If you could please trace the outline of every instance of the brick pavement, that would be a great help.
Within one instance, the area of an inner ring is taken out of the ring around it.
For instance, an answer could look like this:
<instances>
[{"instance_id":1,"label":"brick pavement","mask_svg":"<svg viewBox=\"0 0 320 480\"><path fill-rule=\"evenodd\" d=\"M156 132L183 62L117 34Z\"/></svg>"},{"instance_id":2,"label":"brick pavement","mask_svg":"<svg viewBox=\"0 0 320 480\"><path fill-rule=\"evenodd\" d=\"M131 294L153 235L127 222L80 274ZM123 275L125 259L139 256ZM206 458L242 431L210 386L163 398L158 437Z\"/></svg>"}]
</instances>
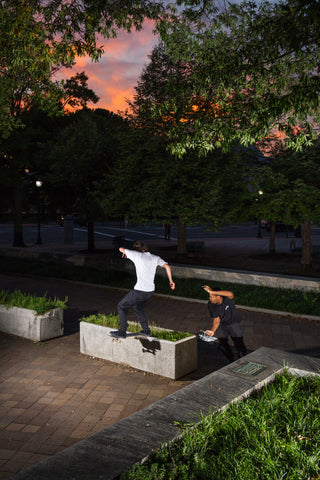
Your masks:
<instances>
[{"instance_id":1,"label":"brick pavement","mask_svg":"<svg viewBox=\"0 0 320 480\"><path fill-rule=\"evenodd\" d=\"M0 273L0 289L19 289L40 295L47 292L48 296L69 297L68 309L65 313L66 336L44 342L34 342L0 333L1 358L0 379L0 479L8 479L15 473L56 453L61 450L183 387L198 378L225 365L226 361L216 348L205 344L199 346L199 366L197 371L177 381L145 373L123 366L81 355L79 349L78 318L93 312L108 313L115 310L118 300L124 295L120 290L78 285L61 281L2 275ZM242 311L246 343L250 351L263 346L320 357L320 323L297 318L259 313L252 311ZM147 314L150 321L164 327L190 331L195 333L210 323L205 303L180 301L156 296L147 308Z\"/></svg>"}]
</instances>

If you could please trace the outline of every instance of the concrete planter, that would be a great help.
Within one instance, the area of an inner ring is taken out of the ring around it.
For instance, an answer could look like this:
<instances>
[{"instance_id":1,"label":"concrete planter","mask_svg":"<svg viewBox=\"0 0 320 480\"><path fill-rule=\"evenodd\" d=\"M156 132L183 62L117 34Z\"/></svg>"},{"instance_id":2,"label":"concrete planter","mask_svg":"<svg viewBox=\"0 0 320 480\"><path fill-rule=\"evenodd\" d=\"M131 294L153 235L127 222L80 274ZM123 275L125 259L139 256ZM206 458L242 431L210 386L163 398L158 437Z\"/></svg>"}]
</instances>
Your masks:
<instances>
[{"instance_id":1,"label":"concrete planter","mask_svg":"<svg viewBox=\"0 0 320 480\"><path fill-rule=\"evenodd\" d=\"M41 341L56 337L63 335L63 310L58 308L57 309L53 309L42 315L38 315L35 311L18 307L14 307L6 308L3 304L0 308L0 330L3 332L19 336L36 341Z\"/></svg>"},{"instance_id":2,"label":"concrete planter","mask_svg":"<svg viewBox=\"0 0 320 480\"><path fill-rule=\"evenodd\" d=\"M118 341L109 336L109 332L114 329L85 322L80 323L80 352L86 355L111 361L117 363L122 363L137 369L173 379L177 379L193 371L197 368L197 336L193 336L174 342L153 338L136 339L129 334L126 339L122 339Z\"/></svg>"}]
</instances>

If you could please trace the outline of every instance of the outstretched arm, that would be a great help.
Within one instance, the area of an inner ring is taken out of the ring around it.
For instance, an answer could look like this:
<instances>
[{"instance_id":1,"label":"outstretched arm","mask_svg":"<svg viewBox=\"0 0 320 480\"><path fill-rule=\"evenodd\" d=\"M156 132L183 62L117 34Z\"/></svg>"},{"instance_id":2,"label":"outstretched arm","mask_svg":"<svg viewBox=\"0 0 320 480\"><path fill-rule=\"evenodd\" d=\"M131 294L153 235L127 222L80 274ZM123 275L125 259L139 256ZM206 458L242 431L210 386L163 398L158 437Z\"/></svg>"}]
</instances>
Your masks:
<instances>
[{"instance_id":1,"label":"outstretched arm","mask_svg":"<svg viewBox=\"0 0 320 480\"><path fill-rule=\"evenodd\" d=\"M165 268L169 281L170 288L173 290L175 289L175 283L174 283L172 278L171 269L169 265L167 264L163 265L163 268Z\"/></svg>"},{"instance_id":2,"label":"outstretched arm","mask_svg":"<svg viewBox=\"0 0 320 480\"><path fill-rule=\"evenodd\" d=\"M212 290L210 286L205 285L204 287L203 285L204 290L211 295L215 295L227 297L231 299L235 298L233 292L229 291L221 290L216 290L218 291Z\"/></svg>"}]
</instances>

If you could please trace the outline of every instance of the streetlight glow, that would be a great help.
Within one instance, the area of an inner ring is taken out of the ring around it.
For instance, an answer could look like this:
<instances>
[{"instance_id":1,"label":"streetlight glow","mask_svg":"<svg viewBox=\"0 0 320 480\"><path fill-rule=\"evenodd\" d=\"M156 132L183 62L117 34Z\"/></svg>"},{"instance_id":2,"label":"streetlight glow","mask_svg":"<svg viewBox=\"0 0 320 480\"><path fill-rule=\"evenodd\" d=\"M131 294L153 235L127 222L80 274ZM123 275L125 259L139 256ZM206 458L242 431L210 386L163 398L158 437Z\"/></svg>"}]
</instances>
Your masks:
<instances>
[{"instance_id":1,"label":"streetlight glow","mask_svg":"<svg viewBox=\"0 0 320 480\"><path fill-rule=\"evenodd\" d=\"M42 181L40 180L36 180L37 193L38 209L38 232L36 244L40 245L42 242L40 229L41 219L41 210L40 193L40 189L42 185Z\"/></svg>"},{"instance_id":2,"label":"streetlight glow","mask_svg":"<svg viewBox=\"0 0 320 480\"><path fill-rule=\"evenodd\" d=\"M259 218L258 221L258 231L257 238L262 238L261 225L261 218ZM258 190L258 193L261 197L263 194L263 190L259 189L261 190ZM259 197L258 199L257 197L257 201L260 201Z\"/></svg>"}]
</instances>

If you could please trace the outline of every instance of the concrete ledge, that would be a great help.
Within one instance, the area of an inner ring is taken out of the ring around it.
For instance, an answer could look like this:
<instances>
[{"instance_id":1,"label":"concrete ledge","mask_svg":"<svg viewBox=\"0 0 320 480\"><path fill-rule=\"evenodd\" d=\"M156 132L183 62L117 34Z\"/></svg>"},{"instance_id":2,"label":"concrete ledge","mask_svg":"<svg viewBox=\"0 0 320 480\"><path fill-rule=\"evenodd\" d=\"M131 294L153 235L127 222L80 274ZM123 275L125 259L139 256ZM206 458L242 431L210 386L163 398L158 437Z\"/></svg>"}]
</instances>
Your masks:
<instances>
[{"instance_id":1,"label":"concrete ledge","mask_svg":"<svg viewBox=\"0 0 320 480\"><path fill-rule=\"evenodd\" d=\"M7 308L4 306L0 306L0 330L3 332L19 336L36 341L41 341L60 336L62 336L64 331L63 314L63 310L58 308L57 309L53 309L42 315L38 315L35 311L28 309L16 307Z\"/></svg>"},{"instance_id":2,"label":"concrete ledge","mask_svg":"<svg viewBox=\"0 0 320 480\"><path fill-rule=\"evenodd\" d=\"M82 480L95 479L114 480L125 470L148 456L152 450L158 449L164 441L170 442L181 433L174 422L198 422L200 414L207 415L214 410L223 409L231 402L238 401L249 396L251 392L273 380L276 373L281 373L285 364L295 375L320 374L320 359L293 354L263 347L243 358L193 383L173 394L126 418L89 438L78 443L43 462L13 476L11 480ZM248 375L239 371L248 365L257 373Z\"/></svg>"},{"instance_id":3,"label":"concrete ledge","mask_svg":"<svg viewBox=\"0 0 320 480\"><path fill-rule=\"evenodd\" d=\"M137 369L173 379L177 379L197 369L197 337L194 335L175 342L153 338L136 339L129 334L126 339L119 339L119 341L109 336L109 332L114 329L81 321L80 324L80 352L90 356L107 360L117 363L122 363Z\"/></svg>"},{"instance_id":4,"label":"concrete ledge","mask_svg":"<svg viewBox=\"0 0 320 480\"><path fill-rule=\"evenodd\" d=\"M318 291L320 290L320 280L315 278L307 277L289 276L276 274L258 273L248 272L240 270L232 270L215 268L177 265L172 265L172 271L174 276L180 278L194 278L205 279L209 281L233 283L249 285L266 286L266 287L303 290Z\"/></svg>"}]
</instances>

